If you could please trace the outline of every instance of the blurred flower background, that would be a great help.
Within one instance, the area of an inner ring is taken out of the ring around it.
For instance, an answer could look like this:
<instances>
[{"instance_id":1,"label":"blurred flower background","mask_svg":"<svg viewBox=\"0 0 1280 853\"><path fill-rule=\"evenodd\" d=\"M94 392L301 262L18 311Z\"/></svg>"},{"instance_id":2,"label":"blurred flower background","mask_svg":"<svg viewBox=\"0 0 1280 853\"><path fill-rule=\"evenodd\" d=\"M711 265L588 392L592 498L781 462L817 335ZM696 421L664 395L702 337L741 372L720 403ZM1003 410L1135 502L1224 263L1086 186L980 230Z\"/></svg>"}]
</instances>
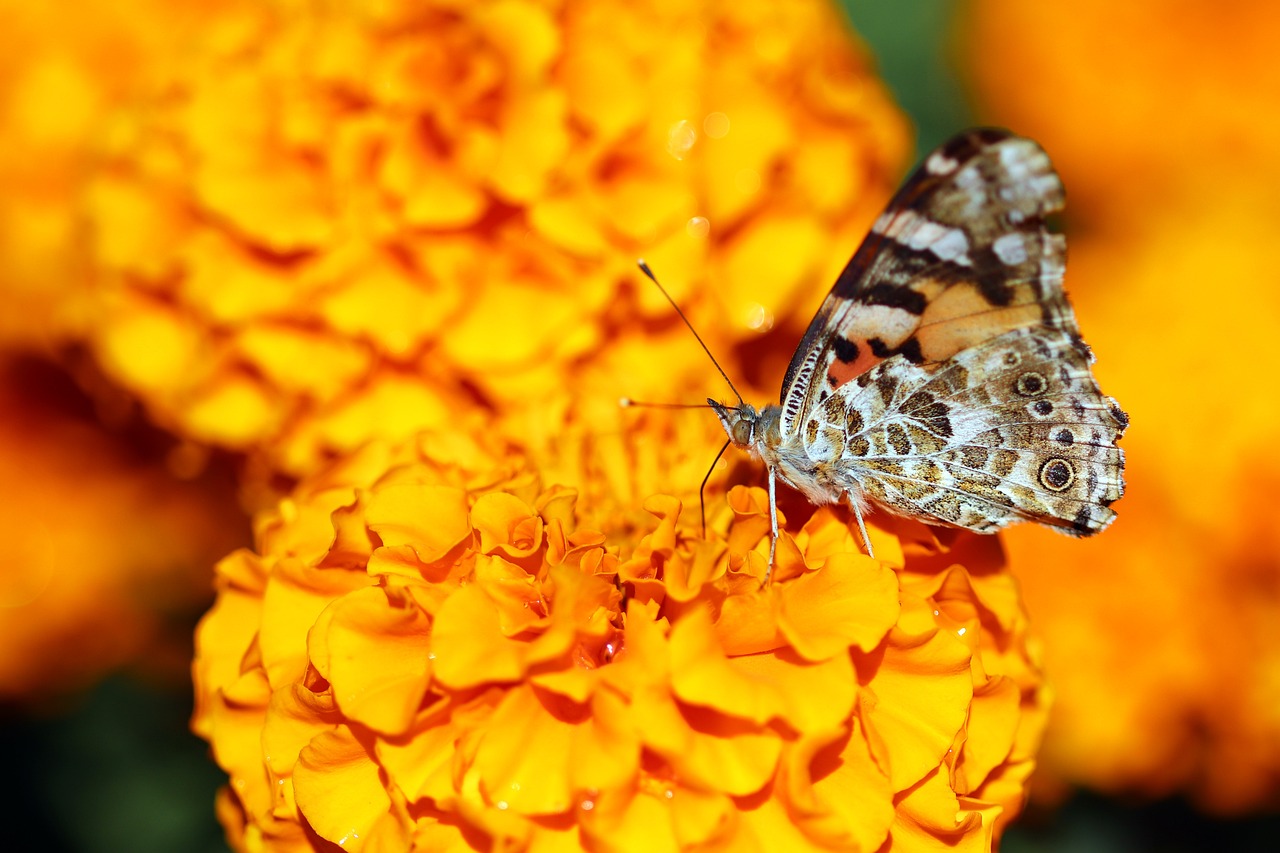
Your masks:
<instances>
[{"instance_id":1,"label":"blurred flower background","mask_svg":"<svg viewBox=\"0 0 1280 853\"><path fill-rule=\"evenodd\" d=\"M1130 411L1128 492L1108 533L1085 543L1022 527L1003 537L1037 640L1028 641L1015 595L988 613L991 596L949 588L917 593L1004 650L973 648L972 667L1019 685L1025 727L1014 748L971 720L967 792L1014 810L1044 708L1037 667L1042 662L1055 696L1026 815L1005 834L1003 850L1260 848L1280 827L1280 526L1271 497L1280 487L1279 349L1280 295L1269 247L1279 222L1280 74L1270 52L1280 39L1280 14L1261 0L1221 8L1204 2L1035 4L1013 0L846 4L804 3L457 3L179 2L37 4L0 0L0 470L10 557L0 575L0 743L18 787L4 806L15 850L213 850L265 840L310 844L256 783L258 731L289 739L332 725L328 759L369 781L352 733L369 726L384 770L414 758L383 742L426 725L351 699L367 674L342 672L339 640L302 644L323 602L354 595L315 629L350 644L405 641L389 621L372 639L338 629L361 606L386 621L386 603L361 600L335 568L381 577L351 532L385 526L372 496L353 519L328 514L406 459L367 460L366 442L402 442L423 428L506 435L536 459L541 484L573 483L581 538L564 546L600 577L625 577L660 600L641 564L656 557L654 492L692 499L719 428L696 413L619 411L617 397L695 401L722 388L676 318L630 266L643 253L751 399L768 400L807 319L890 190L916 155L973 122L1007 126L1043 144L1068 187L1069 287L1103 387ZM525 541L532 506L549 519L574 501L520 479L523 455L468 450L502 473L411 475L467 492L482 562L499 553L525 567L536 590L566 558L550 538ZM707 506L759 552L759 517L726 482L759 483L748 464L722 461ZM900 841L929 834L920 798L951 803L923 782L872 820ZM202 627L197 728L231 776L237 799L214 793L227 780L189 729L194 624L213 601L214 563L219 563L219 603ZM284 673L307 691L326 681L340 707L278 707L247 687ZM478 732L479 687L455 670L435 685L452 726ZM498 719L534 688L578 692L542 670L503 697ZM830 546L829 518L815 513L796 542L806 556ZM478 740L468 774L519 777ZM389 654L388 690L421 700L426 681L398 670ZM998 555L960 553L965 569L1002 584ZM473 819L465 773L438 799ZM319 779L315 751L268 772ZM609 538L645 543L618 566L602 556ZM580 595L616 619L611 582ZM677 600L730 594L688 579ZM513 817L484 830L509 839L531 831ZM889 784L865 774L852 781L856 797ZM860 681L892 697L884 683L859 666ZM674 675L671 708L693 690ZM422 559L421 530L400 537Z\"/></svg>"}]
</instances>

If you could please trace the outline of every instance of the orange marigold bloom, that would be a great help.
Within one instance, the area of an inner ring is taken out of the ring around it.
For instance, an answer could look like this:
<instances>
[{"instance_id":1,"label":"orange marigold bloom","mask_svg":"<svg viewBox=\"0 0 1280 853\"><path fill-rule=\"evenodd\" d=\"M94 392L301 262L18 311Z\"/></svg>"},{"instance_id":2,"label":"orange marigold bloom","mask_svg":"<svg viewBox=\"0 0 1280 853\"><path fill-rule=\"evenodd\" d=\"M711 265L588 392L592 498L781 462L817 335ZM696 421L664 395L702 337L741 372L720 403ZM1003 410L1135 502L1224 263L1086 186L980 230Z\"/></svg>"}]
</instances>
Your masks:
<instances>
[{"instance_id":1,"label":"orange marigold bloom","mask_svg":"<svg viewBox=\"0 0 1280 853\"><path fill-rule=\"evenodd\" d=\"M65 338L80 335L92 312L77 290L84 274L84 258L75 249L79 233L74 207L111 111L170 59L181 54L193 33L193 25L224 3L220 0L137 0L124 15L119 4L105 0L69 0L57 3L30 3L19 0L0 0L0 189L0 292L6 309L0 313L0 344L51 350Z\"/></svg>"},{"instance_id":2,"label":"orange marigold bloom","mask_svg":"<svg viewBox=\"0 0 1280 853\"><path fill-rule=\"evenodd\" d=\"M876 849L888 841L908 851L948 843L988 848L1019 806L1044 717L1043 693L1016 590L995 540L968 535L939 540L929 528L905 523L872 533L883 562L861 556L843 513L818 509L783 537L773 582L762 587L768 543L768 510L762 489L734 489L725 536L695 537L674 498L656 495L645 504L650 521L631 543L577 526L574 490L545 486L519 452L449 435L429 435L396 452L375 444L302 486L256 522L257 550L235 552L217 567L218 601L198 629L196 727L231 778L218 809L237 850L311 850L334 842L348 849L539 849L549 844L592 849Z\"/></svg>"},{"instance_id":3,"label":"orange marigold bloom","mask_svg":"<svg viewBox=\"0 0 1280 853\"><path fill-rule=\"evenodd\" d=\"M1011 555L1046 643L1046 665L1058 688L1042 764L1046 794L1073 783L1156 796L1187 793L1206 809L1225 813L1272 807L1280 793L1280 707L1275 700L1280 647L1275 641L1280 615L1274 595L1258 593L1280 584L1280 549L1272 507L1280 482L1280 401L1269 391L1280 372L1280 352L1273 343L1280 306L1272 246L1280 209L1273 188L1280 176L1274 152L1280 147L1280 72L1272 54L1280 28L1280 7L1260 1L1235 4L1229 13L1199 3L1075 3L1068 7L983 0L972 5L967 27L974 76L991 118L1038 136L1059 165L1075 201L1068 284L1099 360L1096 373L1132 415L1134 428L1126 438L1130 482L1116 525L1095 542L1065 542L1028 529L1009 532Z\"/></svg>"},{"instance_id":4,"label":"orange marigold bloom","mask_svg":"<svg viewBox=\"0 0 1280 853\"><path fill-rule=\"evenodd\" d=\"M142 399L163 426L196 441L264 453L270 468L298 475L373 438L401 439L420 428L464 425L497 409L537 433L557 433L572 397L600 393L611 408L620 394L671 396L704 380L708 366L694 348L679 360L637 359L623 373L582 372L608 383L583 388L575 372L605 349L680 331L669 307L649 285L638 287L632 259L644 253L697 317L712 313L727 337L755 336L771 322L761 306L787 314L812 283L836 271L897 171L906 148L904 123L826 2L605 3L519 0L466 4L267 3L218 17L207 38L153 95L119 121L84 205L93 232L90 342L109 375ZM735 286L712 297L704 285L709 275Z\"/></svg>"},{"instance_id":5,"label":"orange marigold bloom","mask_svg":"<svg viewBox=\"0 0 1280 853\"><path fill-rule=\"evenodd\" d=\"M208 567L219 555L247 540L247 525L235 505L232 484L207 474L200 482L178 482L150 444L102 433L88 416L86 403L69 379L47 365L0 358L0 489L6 497L0 517L0 537L6 548L0 567L0 702L31 702L88 685L110 670L130 663L178 681L190 651L186 629L173 630L202 610L209 598Z\"/></svg>"}]
</instances>

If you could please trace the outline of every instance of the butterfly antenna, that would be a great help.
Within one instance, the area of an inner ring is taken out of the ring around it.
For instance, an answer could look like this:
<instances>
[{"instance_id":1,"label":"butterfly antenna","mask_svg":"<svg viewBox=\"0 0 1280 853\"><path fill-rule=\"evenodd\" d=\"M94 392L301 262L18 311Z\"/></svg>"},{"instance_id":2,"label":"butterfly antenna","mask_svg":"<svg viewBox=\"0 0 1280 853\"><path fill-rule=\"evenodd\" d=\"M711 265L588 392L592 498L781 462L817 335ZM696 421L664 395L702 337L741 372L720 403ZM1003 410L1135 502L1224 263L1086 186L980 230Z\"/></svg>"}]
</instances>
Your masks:
<instances>
[{"instance_id":1,"label":"butterfly antenna","mask_svg":"<svg viewBox=\"0 0 1280 853\"><path fill-rule=\"evenodd\" d=\"M676 302L661 284L647 264L642 258L636 262L639 268L655 285L668 301L695 338L738 399L740 406L745 406L745 401L726 373Z\"/></svg>"},{"instance_id":2,"label":"butterfly antenna","mask_svg":"<svg viewBox=\"0 0 1280 853\"><path fill-rule=\"evenodd\" d=\"M719 450L709 468L700 485L699 492L701 531L702 538L706 540L705 499L705 488L717 465L723 455L730 445L732 441L726 441Z\"/></svg>"},{"instance_id":3,"label":"butterfly antenna","mask_svg":"<svg viewBox=\"0 0 1280 853\"><path fill-rule=\"evenodd\" d=\"M642 401L638 401L628 397L622 397L619 401L620 407L625 408L633 407L644 408L677 409L702 409L711 408L710 404L695 404L663 403Z\"/></svg>"}]
</instances>

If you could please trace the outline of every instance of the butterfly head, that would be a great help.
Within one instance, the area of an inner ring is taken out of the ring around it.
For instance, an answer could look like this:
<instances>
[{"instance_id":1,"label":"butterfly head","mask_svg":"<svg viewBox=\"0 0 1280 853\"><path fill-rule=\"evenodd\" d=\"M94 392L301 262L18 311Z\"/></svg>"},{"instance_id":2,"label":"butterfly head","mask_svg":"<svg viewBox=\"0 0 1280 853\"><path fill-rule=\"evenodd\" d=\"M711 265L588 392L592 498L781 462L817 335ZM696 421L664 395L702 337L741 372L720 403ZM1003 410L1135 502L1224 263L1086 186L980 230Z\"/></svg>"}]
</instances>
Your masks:
<instances>
[{"instance_id":1,"label":"butterfly head","mask_svg":"<svg viewBox=\"0 0 1280 853\"><path fill-rule=\"evenodd\" d=\"M762 446L767 444L769 435L778 433L780 409L776 406L767 406L759 410L747 402L736 406L727 406L709 398L708 403L716 413L727 435L734 445L755 455L760 455Z\"/></svg>"}]
</instances>

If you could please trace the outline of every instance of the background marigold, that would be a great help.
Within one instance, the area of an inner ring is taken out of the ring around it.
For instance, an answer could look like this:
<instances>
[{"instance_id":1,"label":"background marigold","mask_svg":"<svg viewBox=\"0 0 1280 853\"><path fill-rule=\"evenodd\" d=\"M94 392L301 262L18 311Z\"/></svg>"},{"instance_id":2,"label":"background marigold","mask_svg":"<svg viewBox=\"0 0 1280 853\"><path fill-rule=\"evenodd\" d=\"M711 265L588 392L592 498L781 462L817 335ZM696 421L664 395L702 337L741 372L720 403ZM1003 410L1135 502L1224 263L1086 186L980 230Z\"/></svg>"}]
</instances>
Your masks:
<instances>
[{"instance_id":1,"label":"background marigold","mask_svg":"<svg viewBox=\"0 0 1280 853\"><path fill-rule=\"evenodd\" d=\"M219 810L237 849L316 849L321 839L347 847L524 848L554 843L613 849L688 848L875 849L888 839L905 849L964 842L987 848L1018 809L1044 716L1043 693L1017 594L995 540L964 535L947 544L919 524L874 532L883 563L859 554L846 516L822 509L784 536L773 583L762 588L769 522L762 490L736 489L730 496L734 517L722 536L694 537L676 499L654 496L644 535L625 544L576 525L575 491L543 485L521 453L510 447L477 445L456 435L428 435L396 451L373 445L256 518L257 550L232 553L218 567L219 598L197 634L197 728L231 778Z\"/></svg>"},{"instance_id":2,"label":"background marigold","mask_svg":"<svg viewBox=\"0 0 1280 853\"><path fill-rule=\"evenodd\" d=\"M1280 546L1271 509L1280 478L1274 447L1280 440L1280 406L1269 389L1280 369L1274 338L1279 311L1272 244L1280 209L1275 197L1280 77L1272 52L1280 31L1280 9L1262 1L1237 4L1229 14L1192 2L1049 5L982 0L971 5L964 32L965 52L988 119L1015 126L1040 140L1058 164L1071 195L1069 287L1099 358L1097 375L1131 413L1134 427L1125 439L1130 485L1115 527L1097 541L1070 544L1027 530L1013 530L1008 541L1037 624L1045 630L1047 667L1054 675L1058 696L1045 748L1044 793L1070 783L1157 796L1183 792L1208 811L1231 813L1274 807L1280 794L1280 718L1273 685L1280 662L1274 589L1280 578Z\"/></svg>"},{"instance_id":3,"label":"background marigold","mask_svg":"<svg viewBox=\"0 0 1280 853\"><path fill-rule=\"evenodd\" d=\"M98 0L72 0L56 4L0 1L0 187L0 288L6 307L0 314L0 343L7 347L48 350L83 333L90 308L80 297L78 287L84 274L84 254L76 249L80 234L74 209L109 114L190 44L194 27L225 3L220 0L131 3L129 16L120 14L119 5Z\"/></svg>"},{"instance_id":4,"label":"background marigold","mask_svg":"<svg viewBox=\"0 0 1280 853\"><path fill-rule=\"evenodd\" d=\"M777 324L794 332L808 318L791 313L834 274L900 168L906 137L900 118L826 3L607 4L506 1L480 4L261 4L219 17L207 40L120 118L85 200L92 282L83 297L95 317L88 339L108 375L140 398L162 426L196 441L262 455L268 469L297 475L374 437L397 439L425 426L488 424L493 415L525 441L564 433L567 421L585 421L597 435L623 428L614 402L621 393L666 399L705 385L707 364L691 346L680 359L663 340L687 340L668 304L634 272L633 258L644 253L692 315L721 345ZM625 363L602 350L634 354Z\"/></svg>"},{"instance_id":5,"label":"background marigold","mask_svg":"<svg viewBox=\"0 0 1280 853\"><path fill-rule=\"evenodd\" d=\"M165 462L165 441L123 430L111 436L100 432L85 398L51 366L10 358L0 360L0 490L7 496L0 517L0 541L5 542L5 559L0 565L0 705L36 705L94 682L105 671L127 665L179 682L190 650L187 623L208 605L208 564L247 539L248 529L234 503L234 491L226 472L210 472L196 482L176 482Z\"/></svg>"},{"instance_id":6,"label":"background marigold","mask_svg":"<svg viewBox=\"0 0 1280 853\"><path fill-rule=\"evenodd\" d=\"M401 436L435 422L463 430L500 428L553 452L558 476L638 501L674 476L687 492L700 480L716 426L695 417L673 421L618 411L618 395L701 399L708 364L652 287L633 288L632 257L645 252L721 345L768 325L750 290L782 280L791 296L769 305L794 326L801 284L821 280L854 240L842 232L870 213L894 178L905 149L905 125L829 7L808 2L773 11L723 4L693 11L672 3L637 9L504 3L468 10L444 3L407 9L377 4L190 2L120 11L110 4L82 0L60 10L0 2L0 183L0 294L11 309L0 320L0 342L60 358L109 409L133 398L189 449L204 443L252 455L241 491L252 506L279 471L299 473L376 435ZM790 155L807 138L822 154L797 166ZM713 270L748 289L709 292ZM678 433L684 454L665 460ZM97 369L80 370L85 345Z\"/></svg>"}]
</instances>

